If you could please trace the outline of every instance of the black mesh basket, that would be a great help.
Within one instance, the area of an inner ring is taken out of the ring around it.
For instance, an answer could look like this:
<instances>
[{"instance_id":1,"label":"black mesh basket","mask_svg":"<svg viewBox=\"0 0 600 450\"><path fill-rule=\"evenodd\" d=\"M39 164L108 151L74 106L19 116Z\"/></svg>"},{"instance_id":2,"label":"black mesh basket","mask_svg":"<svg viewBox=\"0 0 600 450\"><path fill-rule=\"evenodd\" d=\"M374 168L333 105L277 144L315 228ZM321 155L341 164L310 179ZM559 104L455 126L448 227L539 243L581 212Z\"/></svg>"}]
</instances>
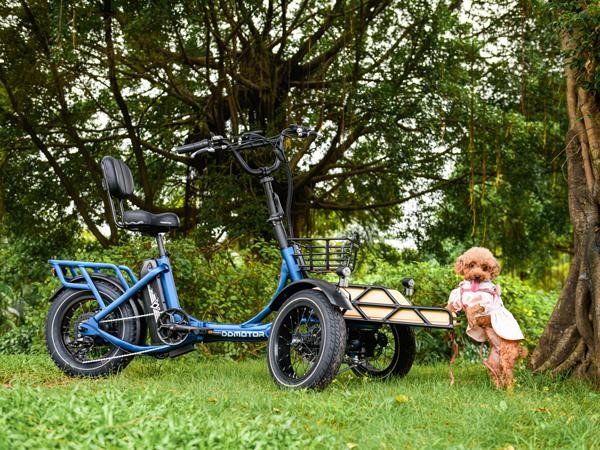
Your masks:
<instances>
[{"instance_id":1,"label":"black mesh basket","mask_svg":"<svg viewBox=\"0 0 600 450\"><path fill-rule=\"evenodd\" d=\"M324 273L335 272L341 267L349 267L352 271L355 265L358 246L356 242L349 238L294 238L289 241L293 245L294 251L294 255L299 266L303 270L318 273Z\"/></svg>"}]
</instances>

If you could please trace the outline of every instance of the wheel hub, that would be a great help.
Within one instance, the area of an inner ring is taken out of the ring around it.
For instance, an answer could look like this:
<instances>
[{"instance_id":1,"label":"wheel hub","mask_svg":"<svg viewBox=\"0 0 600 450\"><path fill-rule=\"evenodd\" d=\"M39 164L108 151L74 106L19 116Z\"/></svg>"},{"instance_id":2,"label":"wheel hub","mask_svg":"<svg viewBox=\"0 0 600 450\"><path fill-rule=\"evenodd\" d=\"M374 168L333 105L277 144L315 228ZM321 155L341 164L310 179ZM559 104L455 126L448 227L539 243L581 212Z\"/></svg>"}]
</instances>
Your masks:
<instances>
[{"instance_id":1,"label":"wheel hub","mask_svg":"<svg viewBox=\"0 0 600 450\"><path fill-rule=\"evenodd\" d=\"M382 353L383 349L387 347L389 340L386 334L378 331L375 335L375 341L376 343L373 349L373 355L374 357L378 357Z\"/></svg>"},{"instance_id":2,"label":"wheel hub","mask_svg":"<svg viewBox=\"0 0 600 450\"><path fill-rule=\"evenodd\" d=\"M77 339L82 338L81 329L80 331L80 326L95 315L95 312L88 312L81 314L76 320L74 324L74 335Z\"/></svg>"},{"instance_id":3,"label":"wheel hub","mask_svg":"<svg viewBox=\"0 0 600 450\"><path fill-rule=\"evenodd\" d=\"M312 332L298 333L293 333L290 345L292 350L298 353L304 362L310 365L314 360L319 348L319 336L312 329Z\"/></svg>"}]
</instances>

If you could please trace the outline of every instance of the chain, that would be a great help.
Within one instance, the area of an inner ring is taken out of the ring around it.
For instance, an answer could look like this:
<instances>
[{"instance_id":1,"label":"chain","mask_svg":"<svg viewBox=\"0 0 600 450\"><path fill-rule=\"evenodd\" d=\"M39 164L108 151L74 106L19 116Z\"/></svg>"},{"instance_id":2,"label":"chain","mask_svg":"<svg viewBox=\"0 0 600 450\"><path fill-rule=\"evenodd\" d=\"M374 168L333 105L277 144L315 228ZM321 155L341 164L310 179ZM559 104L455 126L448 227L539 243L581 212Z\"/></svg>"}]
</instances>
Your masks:
<instances>
[{"instance_id":1,"label":"chain","mask_svg":"<svg viewBox=\"0 0 600 450\"><path fill-rule=\"evenodd\" d=\"M157 349L152 348L150 349L146 349L136 352L132 352L120 355L112 356L113 357L99 358L94 360L86 361L81 362L84 364L88 364L107 361L129 357L133 356L150 352L155 350Z\"/></svg>"},{"instance_id":2,"label":"chain","mask_svg":"<svg viewBox=\"0 0 600 450\"><path fill-rule=\"evenodd\" d=\"M149 313L147 314L146 314L131 316L121 318L111 319L104 319L99 322L101 323L106 323L113 322L130 320L140 318L152 316L154 316L154 313Z\"/></svg>"}]
</instances>

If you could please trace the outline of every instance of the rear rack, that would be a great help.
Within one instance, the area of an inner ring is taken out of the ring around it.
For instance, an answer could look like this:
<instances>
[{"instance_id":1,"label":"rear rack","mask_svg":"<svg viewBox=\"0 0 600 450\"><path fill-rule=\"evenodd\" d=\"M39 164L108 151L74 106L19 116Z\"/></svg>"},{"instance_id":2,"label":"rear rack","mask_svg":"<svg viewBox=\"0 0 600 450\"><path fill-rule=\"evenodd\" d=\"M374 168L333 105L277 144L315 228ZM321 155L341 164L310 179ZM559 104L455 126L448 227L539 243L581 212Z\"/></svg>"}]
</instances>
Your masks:
<instances>
[{"instance_id":1,"label":"rear rack","mask_svg":"<svg viewBox=\"0 0 600 450\"><path fill-rule=\"evenodd\" d=\"M288 240L294 249L294 255L301 270L317 273L325 273L336 272L341 269L347 267L352 271L355 265L358 248L357 242L349 238L293 238Z\"/></svg>"}]
</instances>

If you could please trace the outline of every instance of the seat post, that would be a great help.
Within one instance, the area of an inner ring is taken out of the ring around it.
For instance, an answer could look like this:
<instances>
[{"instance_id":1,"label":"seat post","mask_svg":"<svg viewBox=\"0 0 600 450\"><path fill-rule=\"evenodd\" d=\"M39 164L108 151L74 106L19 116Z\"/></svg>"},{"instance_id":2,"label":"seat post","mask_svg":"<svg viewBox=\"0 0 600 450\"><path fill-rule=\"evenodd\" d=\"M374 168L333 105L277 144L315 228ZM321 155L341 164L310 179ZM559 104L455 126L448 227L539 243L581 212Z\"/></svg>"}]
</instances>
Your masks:
<instances>
[{"instance_id":1,"label":"seat post","mask_svg":"<svg viewBox=\"0 0 600 450\"><path fill-rule=\"evenodd\" d=\"M157 234L156 236L156 240L159 253L159 256L162 257L167 255L165 247L163 234Z\"/></svg>"}]
</instances>

